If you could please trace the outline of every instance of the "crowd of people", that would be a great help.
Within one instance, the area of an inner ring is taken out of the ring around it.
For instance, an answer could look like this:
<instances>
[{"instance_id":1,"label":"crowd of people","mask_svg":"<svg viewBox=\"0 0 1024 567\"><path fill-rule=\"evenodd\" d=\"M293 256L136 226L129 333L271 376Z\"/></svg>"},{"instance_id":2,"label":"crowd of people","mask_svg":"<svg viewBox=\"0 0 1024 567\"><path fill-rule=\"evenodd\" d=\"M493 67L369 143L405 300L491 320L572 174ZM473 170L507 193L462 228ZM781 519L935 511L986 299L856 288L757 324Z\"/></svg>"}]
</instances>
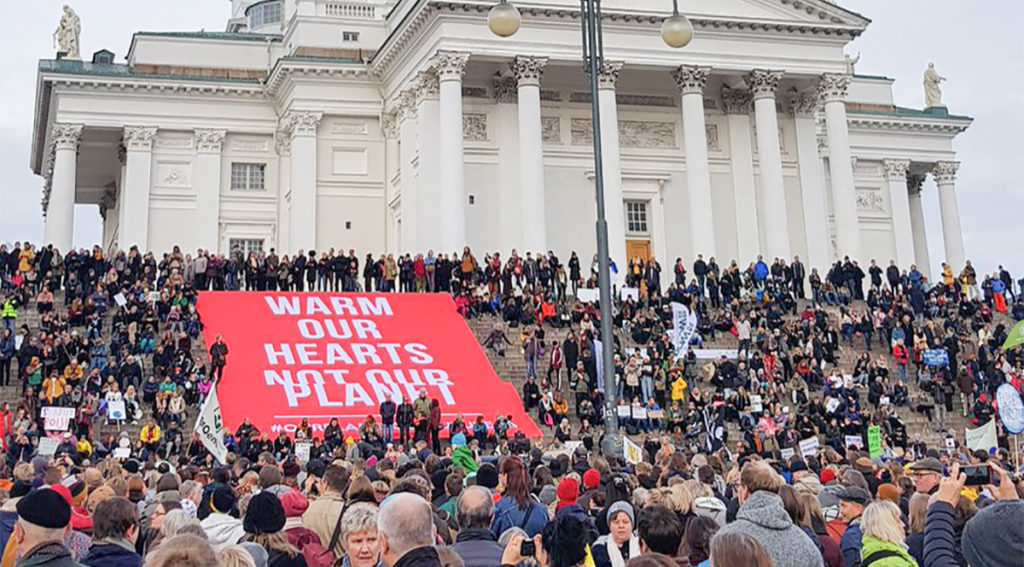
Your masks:
<instances>
[{"instance_id":1,"label":"crowd of people","mask_svg":"<svg viewBox=\"0 0 1024 567\"><path fill-rule=\"evenodd\" d=\"M475 257L467 246L461 254L379 256L335 253L183 255L177 248L160 258L138 252L60 251L18 244L0 249L3 282L0 380L22 394L0 411L2 489L9 495L0 512L4 565L535 565L764 565L989 566L1024 550L1024 506L1003 427L992 452L930 446L908 435L900 407L920 412L945 432L949 412L960 412L978 427L999 418L994 393L1004 382L1021 391L1022 348L1002 350L1010 320L1024 319L1024 305L1005 269L980 279L969 262L959 274L947 265L933 284L916 269L838 262L822 274L795 259L719 266L714 258L676 262L669 277L655 259L632 258L617 276L628 291L614 307L616 392L606 392L599 371L596 305L575 300L578 289L597 286L597 258L585 272L575 252L563 264L554 253ZM217 463L186 425L227 364L229 348L220 338L203 353L193 348L203 327L194 305L197 290L446 291L466 317L491 316L497 325L483 345L501 357L514 348L525 359L524 405L551 429L548 443L512 435L504 419L442 422L435 403L425 397L386 403L360 427L358 439L345 436L335 420L319 432L303 421L292 436L259 431L247 421L225 434L229 462ZM608 394L626 409L620 424L643 446L639 463L601 452L601 409ZM698 347L677 358L670 334L673 301L696 311L699 323L692 345L726 342L736 352L717 359L698 358ZM992 474L987 483L968 485L959 467L982 464ZM866 451L871 425L882 430L882 454ZM801 440L821 436L816 454L792 454ZM296 458L295 440L311 441L309 460ZM18 324L28 309L38 313L38 325ZM736 424L742 436L730 444L727 424ZM74 410L62 423L51 408Z\"/></svg>"}]
</instances>

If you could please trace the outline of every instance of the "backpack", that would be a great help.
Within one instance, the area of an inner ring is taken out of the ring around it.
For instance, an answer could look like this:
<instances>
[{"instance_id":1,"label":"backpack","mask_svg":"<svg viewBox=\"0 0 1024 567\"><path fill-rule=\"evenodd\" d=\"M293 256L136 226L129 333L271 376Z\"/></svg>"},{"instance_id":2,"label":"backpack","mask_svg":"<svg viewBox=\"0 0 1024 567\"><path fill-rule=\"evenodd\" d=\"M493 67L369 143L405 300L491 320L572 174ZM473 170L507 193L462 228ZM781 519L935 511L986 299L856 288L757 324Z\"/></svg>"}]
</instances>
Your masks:
<instances>
[{"instance_id":1,"label":"backpack","mask_svg":"<svg viewBox=\"0 0 1024 567\"><path fill-rule=\"evenodd\" d=\"M327 547L325 547L319 542L318 538L310 537L304 545L299 546L307 567L332 567L340 562L341 558L335 556L334 550L338 542L340 535L341 521L348 507L348 502L343 507L333 531L332 536ZM314 535L311 531L309 535Z\"/></svg>"},{"instance_id":2,"label":"backpack","mask_svg":"<svg viewBox=\"0 0 1024 567\"><path fill-rule=\"evenodd\" d=\"M868 567L874 563L883 559L891 557L897 557L901 555L894 550L880 550L871 554L861 562L861 567Z\"/></svg>"}]
</instances>

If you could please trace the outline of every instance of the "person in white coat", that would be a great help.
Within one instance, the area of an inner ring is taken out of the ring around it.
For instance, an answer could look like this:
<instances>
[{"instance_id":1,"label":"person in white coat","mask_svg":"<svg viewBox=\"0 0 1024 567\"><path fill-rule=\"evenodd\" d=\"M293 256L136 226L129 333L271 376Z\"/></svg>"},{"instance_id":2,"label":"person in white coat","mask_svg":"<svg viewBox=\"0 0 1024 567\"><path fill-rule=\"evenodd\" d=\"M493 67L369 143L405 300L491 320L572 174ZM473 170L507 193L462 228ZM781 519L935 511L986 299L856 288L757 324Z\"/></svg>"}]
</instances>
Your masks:
<instances>
[{"instance_id":1,"label":"person in white coat","mask_svg":"<svg viewBox=\"0 0 1024 567\"><path fill-rule=\"evenodd\" d=\"M227 547L239 543L246 534L241 520L229 514L235 506L236 496L230 487L222 486L217 488L211 496L210 501L211 513L199 523L207 535L208 540L215 552Z\"/></svg>"}]
</instances>

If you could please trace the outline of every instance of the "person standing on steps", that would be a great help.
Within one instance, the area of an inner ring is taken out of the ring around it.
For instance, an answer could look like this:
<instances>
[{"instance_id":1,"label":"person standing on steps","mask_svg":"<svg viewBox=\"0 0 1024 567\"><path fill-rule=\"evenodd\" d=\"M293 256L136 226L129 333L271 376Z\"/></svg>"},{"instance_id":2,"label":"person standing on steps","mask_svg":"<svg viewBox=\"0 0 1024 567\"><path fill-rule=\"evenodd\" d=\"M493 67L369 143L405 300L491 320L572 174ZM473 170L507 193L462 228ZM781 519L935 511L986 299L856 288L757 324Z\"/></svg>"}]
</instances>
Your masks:
<instances>
[{"instance_id":1,"label":"person standing on steps","mask_svg":"<svg viewBox=\"0 0 1024 567\"><path fill-rule=\"evenodd\" d=\"M221 334L217 334L214 344L210 347L209 351L211 362L211 376L215 376L215 383L219 383L222 377L224 367L226 366L226 357L229 351L227 346L223 339Z\"/></svg>"}]
</instances>

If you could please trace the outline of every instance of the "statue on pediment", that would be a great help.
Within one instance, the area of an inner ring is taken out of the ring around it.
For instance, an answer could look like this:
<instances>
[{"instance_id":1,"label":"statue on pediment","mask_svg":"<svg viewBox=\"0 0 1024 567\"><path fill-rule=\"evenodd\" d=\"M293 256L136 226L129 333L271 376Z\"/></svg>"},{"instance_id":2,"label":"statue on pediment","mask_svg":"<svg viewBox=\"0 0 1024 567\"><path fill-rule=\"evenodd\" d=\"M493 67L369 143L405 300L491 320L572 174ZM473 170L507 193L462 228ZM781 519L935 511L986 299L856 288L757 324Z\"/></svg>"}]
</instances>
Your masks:
<instances>
[{"instance_id":1,"label":"statue on pediment","mask_svg":"<svg viewBox=\"0 0 1024 567\"><path fill-rule=\"evenodd\" d=\"M845 54L844 57L846 70L846 74L851 76L855 74L855 65L860 61L861 55L859 52L856 57L852 59L849 54Z\"/></svg>"},{"instance_id":2,"label":"statue on pediment","mask_svg":"<svg viewBox=\"0 0 1024 567\"><path fill-rule=\"evenodd\" d=\"M939 84L947 78L940 76L934 68L934 63L929 63L927 69L924 74L923 85L924 85L925 103L925 108L945 108L941 101L942 93Z\"/></svg>"},{"instance_id":3,"label":"statue on pediment","mask_svg":"<svg viewBox=\"0 0 1024 567\"><path fill-rule=\"evenodd\" d=\"M54 33L54 40L60 57L68 59L80 59L80 55L79 38L81 30L80 18L70 6L64 4L63 9L63 13L57 29Z\"/></svg>"}]
</instances>

